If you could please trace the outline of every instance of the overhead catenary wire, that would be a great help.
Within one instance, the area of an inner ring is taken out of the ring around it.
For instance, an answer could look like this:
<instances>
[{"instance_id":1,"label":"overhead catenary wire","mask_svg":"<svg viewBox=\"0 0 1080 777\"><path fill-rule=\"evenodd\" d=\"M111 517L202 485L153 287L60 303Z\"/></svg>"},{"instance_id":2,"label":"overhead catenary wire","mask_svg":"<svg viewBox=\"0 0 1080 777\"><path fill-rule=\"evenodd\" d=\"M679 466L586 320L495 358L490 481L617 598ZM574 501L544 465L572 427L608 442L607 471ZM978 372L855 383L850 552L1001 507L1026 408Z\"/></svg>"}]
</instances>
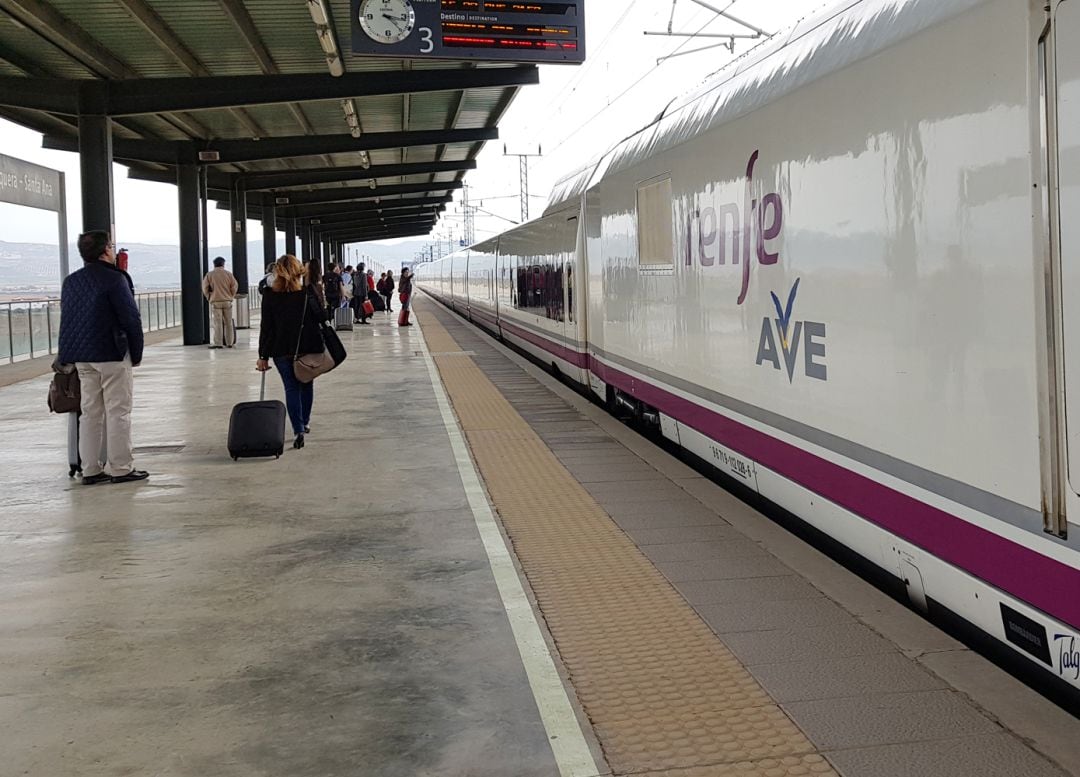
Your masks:
<instances>
[{"instance_id":1,"label":"overhead catenary wire","mask_svg":"<svg viewBox=\"0 0 1080 777\"><path fill-rule=\"evenodd\" d=\"M572 98L584 79L600 60L600 55L614 38L621 25L625 22L634 8L640 0L633 0L628 5L596 49L590 54L586 63L577 73L567 86L562 97L552 106L548 116L556 116L560 114L563 107L568 100Z\"/></svg>"},{"instance_id":2,"label":"overhead catenary wire","mask_svg":"<svg viewBox=\"0 0 1080 777\"><path fill-rule=\"evenodd\" d=\"M649 77L655 73L658 68L663 66L663 62L651 68L591 116L568 133L549 150L549 155L560 149L583 129L594 121ZM667 55L668 59L675 56L692 41L694 37L687 37L671 54ZM721 17L713 16L698 28L697 33L701 33L707 27ZM731 8L738 0L732 0L724 7L725 11Z\"/></svg>"}]
</instances>

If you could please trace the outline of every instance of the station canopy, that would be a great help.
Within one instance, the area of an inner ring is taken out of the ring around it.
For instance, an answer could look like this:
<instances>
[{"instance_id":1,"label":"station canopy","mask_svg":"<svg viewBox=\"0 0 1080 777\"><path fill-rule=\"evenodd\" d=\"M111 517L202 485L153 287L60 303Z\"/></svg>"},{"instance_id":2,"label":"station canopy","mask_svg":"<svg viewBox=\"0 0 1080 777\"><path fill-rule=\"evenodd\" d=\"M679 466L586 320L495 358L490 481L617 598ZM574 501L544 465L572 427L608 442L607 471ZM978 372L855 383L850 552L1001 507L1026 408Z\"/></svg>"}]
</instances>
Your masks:
<instances>
[{"instance_id":1,"label":"station canopy","mask_svg":"<svg viewBox=\"0 0 1080 777\"><path fill-rule=\"evenodd\" d=\"M469 60L353 57L350 50L351 10L347 0L0 0L0 115L45 134L45 147L79 151L79 116L110 116L115 160L130 167L130 177L176 183L176 165L194 162L207 167L208 197L226 204L231 191L246 190L250 217L260 217L259 203L274 203L277 219L342 219L350 241L428 234L487 141L498 137L497 124L521 86L539 82L536 66Z\"/></svg>"}]
</instances>

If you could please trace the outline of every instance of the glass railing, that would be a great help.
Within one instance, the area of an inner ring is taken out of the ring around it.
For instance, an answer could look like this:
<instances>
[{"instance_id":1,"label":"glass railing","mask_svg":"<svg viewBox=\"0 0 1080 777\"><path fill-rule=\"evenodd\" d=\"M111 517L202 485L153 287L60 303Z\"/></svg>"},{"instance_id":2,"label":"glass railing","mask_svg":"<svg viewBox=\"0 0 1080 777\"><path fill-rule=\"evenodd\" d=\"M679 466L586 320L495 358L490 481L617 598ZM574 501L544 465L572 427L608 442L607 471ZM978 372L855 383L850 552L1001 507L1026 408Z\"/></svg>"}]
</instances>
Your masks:
<instances>
[{"instance_id":1,"label":"glass railing","mask_svg":"<svg viewBox=\"0 0 1080 777\"><path fill-rule=\"evenodd\" d=\"M30 301L17 301L0 303L0 363L10 363L30 358L52 355L57 352L60 320L60 299L45 299ZM180 291L147 292L136 294L136 301L140 311L144 332L152 332L180 327L182 323L182 304ZM256 310L261 302L256 287L251 287L247 299L249 310Z\"/></svg>"}]
</instances>

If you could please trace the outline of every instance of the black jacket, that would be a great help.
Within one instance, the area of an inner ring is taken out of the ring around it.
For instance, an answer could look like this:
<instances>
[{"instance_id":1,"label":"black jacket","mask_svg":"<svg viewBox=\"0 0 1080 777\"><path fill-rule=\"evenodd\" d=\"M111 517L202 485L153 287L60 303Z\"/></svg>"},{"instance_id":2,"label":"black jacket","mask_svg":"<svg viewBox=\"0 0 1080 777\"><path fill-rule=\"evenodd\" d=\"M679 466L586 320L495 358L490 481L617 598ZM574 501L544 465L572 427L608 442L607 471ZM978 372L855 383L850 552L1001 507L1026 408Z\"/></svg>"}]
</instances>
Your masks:
<instances>
[{"instance_id":1,"label":"black jacket","mask_svg":"<svg viewBox=\"0 0 1080 777\"><path fill-rule=\"evenodd\" d=\"M269 289L262 299L259 345L259 357L263 359L287 357L293 357L297 352L297 345L299 340L299 355L321 353L324 348L320 327L322 322L327 320L325 312L316 302L310 289L296 292L276 292Z\"/></svg>"},{"instance_id":2,"label":"black jacket","mask_svg":"<svg viewBox=\"0 0 1080 777\"><path fill-rule=\"evenodd\" d=\"M399 288L400 293L411 296L413 290L412 275L401 277Z\"/></svg>"},{"instance_id":3,"label":"black jacket","mask_svg":"<svg viewBox=\"0 0 1080 777\"><path fill-rule=\"evenodd\" d=\"M334 272L327 272L323 278L323 285L325 297L328 301L340 301L342 294L343 279L340 275Z\"/></svg>"},{"instance_id":4,"label":"black jacket","mask_svg":"<svg viewBox=\"0 0 1080 777\"><path fill-rule=\"evenodd\" d=\"M137 365L142 361L144 341L140 314L127 274L110 264L97 261L88 263L64 280L61 296L61 320L59 336L59 358L62 363L122 361L126 355L130 355L132 363Z\"/></svg>"}]
</instances>

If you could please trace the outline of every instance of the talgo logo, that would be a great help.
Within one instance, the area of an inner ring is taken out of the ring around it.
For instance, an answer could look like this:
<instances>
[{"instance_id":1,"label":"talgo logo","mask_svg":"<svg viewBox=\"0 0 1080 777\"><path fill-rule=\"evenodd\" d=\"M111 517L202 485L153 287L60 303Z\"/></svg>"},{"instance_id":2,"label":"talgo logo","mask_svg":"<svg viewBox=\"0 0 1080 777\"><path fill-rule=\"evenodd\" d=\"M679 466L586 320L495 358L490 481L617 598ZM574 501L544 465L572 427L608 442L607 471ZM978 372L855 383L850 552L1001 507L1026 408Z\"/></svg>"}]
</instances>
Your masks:
<instances>
[{"instance_id":1,"label":"talgo logo","mask_svg":"<svg viewBox=\"0 0 1080 777\"><path fill-rule=\"evenodd\" d=\"M1059 651L1059 675L1074 680L1080 679L1080 650L1077 646L1077 636L1069 634L1058 634L1053 638Z\"/></svg>"},{"instance_id":2,"label":"talgo logo","mask_svg":"<svg viewBox=\"0 0 1080 777\"><path fill-rule=\"evenodd\" d=\"M795 373L800 360L800 347L802 352L803 373L810 378L827 381L827 367L821 360L826 356L826 327L824 323L793 320L794 307L801 279L797 279L788 296L786 306L782 306L780 299L775 293L770 293L778 315L776 319L766 317L763 321L756 362L759 367L767 362L777 370L786 370L789 382L793 382Z\"/></svg>"}]
</instances>

